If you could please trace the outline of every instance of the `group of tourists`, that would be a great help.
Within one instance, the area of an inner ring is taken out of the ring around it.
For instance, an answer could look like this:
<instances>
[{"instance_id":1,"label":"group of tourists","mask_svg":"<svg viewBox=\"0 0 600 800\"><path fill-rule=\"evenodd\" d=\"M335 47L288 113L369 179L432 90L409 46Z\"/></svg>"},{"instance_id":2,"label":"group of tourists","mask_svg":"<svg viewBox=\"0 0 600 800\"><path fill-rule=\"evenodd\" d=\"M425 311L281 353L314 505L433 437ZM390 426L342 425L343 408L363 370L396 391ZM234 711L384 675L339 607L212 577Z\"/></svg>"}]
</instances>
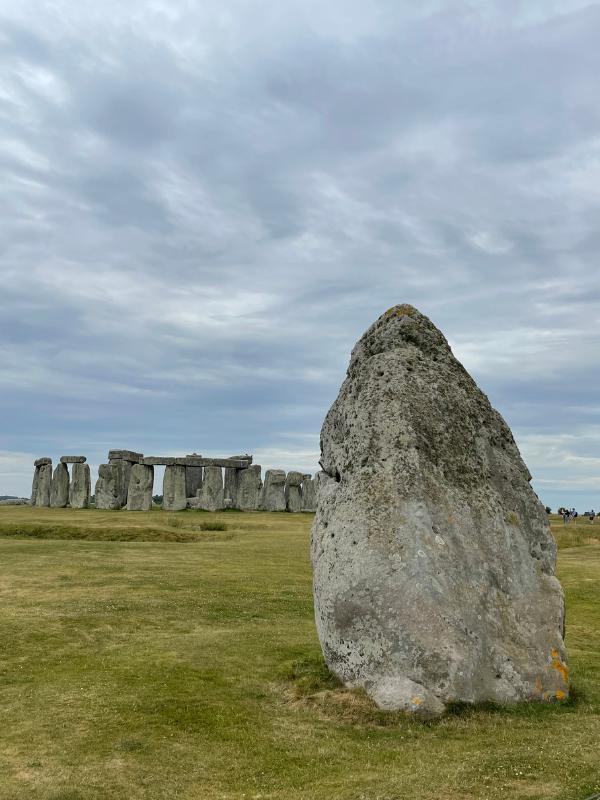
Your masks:
<instances>
[{"instance_id":1,"label":"group of tourists","mask_svg":"<svg viewBox=\"0 0 600 800\"><path fill-rule=\"evenodd\" d=\"M575 508L570 509L563 508L558 512L562 513L563 521L564 525L568 524L571 520L576 519L579 515ZM596 515L594 509L591 510L583 515L588 517L590 523L593 523Z\"/></svg>"}]
</instances>

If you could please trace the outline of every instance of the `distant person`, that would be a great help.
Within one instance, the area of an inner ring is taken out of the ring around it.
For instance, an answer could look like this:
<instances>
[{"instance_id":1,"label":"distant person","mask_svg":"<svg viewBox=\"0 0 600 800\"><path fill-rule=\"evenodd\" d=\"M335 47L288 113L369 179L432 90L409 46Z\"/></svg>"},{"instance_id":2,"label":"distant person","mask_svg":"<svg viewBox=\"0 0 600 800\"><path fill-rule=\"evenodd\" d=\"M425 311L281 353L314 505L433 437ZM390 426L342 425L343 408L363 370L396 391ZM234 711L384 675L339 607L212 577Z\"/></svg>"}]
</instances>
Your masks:
<instances>
[{"instance_id":1,"label":"distant person","mask_svg":"<svg viewBox=\"0 0 600 800\"><path fill-rule=\"evenodd\" d=\"M569 521L570 515L570 513L568 509L563 509L563 521L564 525L567 525Z\"/></svg>"},{"instance_id":2,"label":"distant person","mask_svg":"<svg viewBox=\"0 0 600 800\"><path fill-rule=\"evenodd\" d=\"M596 515L595 516L595 511L592 509L590 512L589 517L590 523L593 523Z\"/></svg>"}]
</instances>

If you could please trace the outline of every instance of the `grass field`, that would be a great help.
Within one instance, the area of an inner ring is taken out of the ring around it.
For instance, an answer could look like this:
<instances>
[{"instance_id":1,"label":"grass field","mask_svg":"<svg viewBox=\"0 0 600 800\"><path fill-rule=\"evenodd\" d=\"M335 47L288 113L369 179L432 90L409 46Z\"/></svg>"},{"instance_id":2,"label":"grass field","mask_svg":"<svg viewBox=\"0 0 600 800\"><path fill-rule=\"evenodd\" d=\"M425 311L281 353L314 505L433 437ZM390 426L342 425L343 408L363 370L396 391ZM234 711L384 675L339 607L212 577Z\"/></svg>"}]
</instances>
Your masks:
<instances>
[{"instance_id":1,"label":"grass field","mask_svg":"<svg viewBox=\"0 0 600 800\"><path fill-rule=\"evenodd\" d=\"M309 535L311 515L182 512L178 514L84 511L0 507L0 711L1 717L0 800L49 800L267 798L303 800L460 800L466 798L553 798L581 800L600 789L600 547L594 526L553 523L560 546L559 571L568 599L568 642L575 697L565 705L459 709L438 722L425 724L375 710L363 695L340 689L324 670L312 617Z\"/></svg>"}]
</instances>

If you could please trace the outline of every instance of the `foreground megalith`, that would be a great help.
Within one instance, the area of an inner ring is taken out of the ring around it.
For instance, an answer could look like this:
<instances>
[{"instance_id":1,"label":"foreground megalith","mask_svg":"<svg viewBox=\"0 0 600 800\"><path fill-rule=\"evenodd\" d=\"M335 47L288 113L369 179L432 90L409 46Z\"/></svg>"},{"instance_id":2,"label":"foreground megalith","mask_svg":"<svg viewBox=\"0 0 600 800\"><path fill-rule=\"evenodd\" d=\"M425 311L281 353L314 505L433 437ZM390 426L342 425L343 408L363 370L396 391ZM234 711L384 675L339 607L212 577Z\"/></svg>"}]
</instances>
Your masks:
<instances>
[{"instance_id":1,"label":"foreground megalith","mask_svg":"<svg viewBox=\"0 0 600 800\"><path fill-rule=\"evenodd\" d=\"M187 507L186 484L186 467L181 465L174 465L165 467L163 483L163 510L168 511L176 511L183 510Z\"/></svg>"},{"instance_id":2,"label":"foreground megalith","mask_svg":"<svg viewBox=\"0 0 600 800\"><path fill-rule=\"evenodd\" d=\"M530 476L506 423L453 355L442 333L412 306L396 306L379 318L355 345L344 384L322 427L321 442L323 475L319 475L312 541L315 612L319 637L327 664L347 685L363 687L381 708L411 711L426 716L440 715L450 701L515 703L519 701L564 699L568 693L568 674L563 636L564 610L562 590L554 574L556 550L544 509L529 484Z\"/></svg>"},{"instance_id":3,"label":"foreground megalith","mask_svg":"<svg viewBox=\"0 0 600 800\"><path fill-rule=\"evenodd\" d=\"M69 491L69 505L73 508L89 508L91 487L90 468L88 463L74 462L72 469L72 473Z\"/></svg>"},{"instance_id":4,"label":"foreground megalith","mask_svg":"<svg viewBox=\"0 0 600 800\"><path fill-rule=\"evenodd\" d=\"M129 484L127 502L127 511L150 511L152 507L152 494L154 478L154 467L151 465L145 465L138 463L132 465Z\"/></svg>"},{"instance_id":5,"label":"foreground megalith","mask_svg":"<svg viewBox=\"0 0 600 800\"><path fill-rule=\"evenodd\" d=\"M52 463L50 459L39 459L40 463L36 462L35 471L34 484L32 487L32 498L35 490L35 505L39 507L46 507L50 506L50 500L52 477Z\"/></svg>"},{"instance_id":6,"label":"foreground megalith","mask_svg":"<svg viewBox=\"0 0 600 800\"><path fill-rule=\"evenodd\" d=\"M238 481L238 486L237 507L243 511L255 511L259 509L262 489L262 481L261 477L262 469L261 465L252 465L245 469L239 470Z\"/></svg>"},{"instance_id":7,"label":"foreground megalith","mask_svg":"<svg viewBox=\"0 0 600 800\"><path fill-rule=\"evenodd\" d=\"M95 487L95 505L97 509L108 510L118 510L122 508L122 475L118 464L111 462L111 463L99 465L98 472L98 478Z\"/></svg>"},{"instance_id":8,"label":"foreground megalith","mask_svg":"<svg viewBox=\"0 0 600 800\"><path fill-rule=\"evenodd\" d=\"M215 511L223 509L224 502L223 491L223 482L222 467L211 465L205 467L202 486L198 493L200 501L199 508L210 511Z\"/></svg>"},{"instance_id":9,"label":"foreground megalith","mask_svg":"<svg viewBox=\"0 0 600 800\"><path fill-rule=\"evenodd\" d=\"M67 464L63 462L59 462L55 469L52 477L50 493L50 507L63 508L67 506L69 498L69 487L70 479Z\"/></svg>"}]
</instances>

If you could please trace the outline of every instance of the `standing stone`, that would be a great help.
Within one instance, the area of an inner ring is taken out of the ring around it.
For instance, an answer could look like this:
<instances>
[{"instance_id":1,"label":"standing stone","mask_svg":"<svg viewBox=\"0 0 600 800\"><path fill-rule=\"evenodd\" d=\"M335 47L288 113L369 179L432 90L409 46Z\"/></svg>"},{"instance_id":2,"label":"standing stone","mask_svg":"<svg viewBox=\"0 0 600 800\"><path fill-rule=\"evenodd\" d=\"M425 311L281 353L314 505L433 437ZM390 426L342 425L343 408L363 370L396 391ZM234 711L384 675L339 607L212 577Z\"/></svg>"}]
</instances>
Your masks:
<instances>
[{"instance_id":1,"label":"standing stone","mask_svg":"<svg viewBox=\"0 0 600 800\"><path fill-rule=\"evenodd\" d=\"M50 507L63 508L67 506L69 498L69 474L67 465L61 461L56 467L52 476L50 496Z\"/></svg>"},{"instance_id":2,"label":"standing stone","mask_svg":"<svg viewBox=\"0 0 600 800\"><path fill-rule=\"evenodd\" d=\"M260 506L261 510L273 512L286 510L286 501L285 494L286 474L284 470L266 470L265 477L261 497Z\"/></svg>"},{"instance_id":3,"label":"standing stone","mask_svg":"<svg viewBox=\"0 0 600 800\"><path fill-rule=\"evenodd\" d=\"M52 462L48 463L45 463L39 466L35 504L39 507L46 507L50 506L50 498L52 478Z\"/></svg>"},{"instance_id":4,"label":"standing stone","mask_svg":"<svg viewBox=\"0 0 600 800\"><path fill-rule=\"evenodd\" d=\"M186 466L186 498L192 498L197 497L198 490L202 488L203 472L202 467ZM201 457L195 453L187 457Z\"/></svg>"},{"instance_id":5,"label":"standing stone","mask_svg":"<svg viewBox=\"0 0 600 800\"><path fill-rule=\"evenodd\" d=\"M36 466L34 469L34 474L32 483L31 500L31 504L32 506L36 505L37 493L38 493L39 475L40 467Z\"/></svg>"},{"instance_id":6,"label":"standing stone","mask_svg":"<svg viewBox=\"0 0 600 800\"><path fill-rule=\"evenodd\" d=\"M115 466L117 469L117 488L116 488L119 506L119 508L123 508L127 503L128 491L132 466L134 462L120 458L118 459L109 459L109 464Z\"/></svg>"},{"instance_id":7,"label":"standing stone","mask_svg":"<svg viewBox=\"0 0 600 800\"><path fill-rule=\"evenodd\" d=\"M563 634L564 606L561 587L555 576L556 549L544 509L529 483L530 476L508 427L452 353L445 338L428 319L410 306L397 306L378 319L355 346L345 381L321 431L322 465L327 477L321 479L312 537L315 613L319 637L328 666L346 685L363 687L381 708L405 710L426 716L439 715L450 701L514 703L520 701L566 699L569 690Z\"/></svg>"},{"instance_id":8,"label":"standing stone","mask_svg":"<svg viewBox=\"0 0 600 800\"><path fill-rule=\"evenodd\" d=\"M168 511L177 511L185 509L187 505L186 486L186 466L167 466L164 473L163 488L163 510Z\"/></svg>"},{"instance_id":9,"label":"standing stone","mask_svg":"<svg viewBox=\"0 0 600 800\"><path fill-rule=\"evenodd\" d=\"M239 470L238 485L238 508L243 511L255 511L259 509L261 496L262 484L261 475L262 467L259 465L253 465L245 469Z\"/></svg>"},{"instance_id":10,"label":"standing stone","mask_svg":"<svg viewBox=\"0 0 600 800\"><path fill-rule=\"evenodd\" d=\"M154 478L154 467L137 463L132 466L128 491L127 508L128 511L150 511L152 507L152 494Z\"/></svg>"},{"instance_id":11,"label":"standing stone","mask_svg":"<svg viewBox=\"0 0 600 800\"><path fill-rule=\"evenodd\" d=\"M307 512L316 512L316 495L315 484L310 474L303 476L302 487L301 486L302 494L302 511Z\"/></svg>"},{"instance_id":12,"label":"standing stone","mask_svg":"<svg viewBox=\"0 0 600 800\"><path fill-rule=\"evenodd\" d=\"M287 476L285 488L286 506L287 511L295 513L302 511L302 492L301 487L303 479L302 473L294 471L290 471Z\"/></svg>"},{"instance_id":13,"label":"standing stone","mask_svg":"<svg viewBox=\"0 0 600 800\"><path fill-rule=\"evenodd\" d=\"M200 508L209 511L216 511L223 508L223 485L222 468L217 466L205 466L202 487L199 491Z\"/></svg>"},{"instance_id":14,"label":"standing stone","mask_svg":"<svg viewBox=\"0 0 600 800\"><path fill-rule=\"evenodd\" d=\"M98 479L95 486L95 505L97 509L108 510L118 510L122 508L122 497L121 476L118 464L114 463L101 464L98 469Z\"/></svg>"},{"instance_id":15,"label":"standing stone","mask_svg":"<svg viewBox=\"0 0 600 800\"><path fill-rule=\"evenodd\" d=\"M224 501L230 500L229 508L238 508L239 475L241 471L235 468L230 467L226 467L224 471Z\"/></svg>"},{"instance_id":16,"label":"standing stone","mask_svg":"<svg viewBox=\"0 0 600 800\"><path fill-rule=\"evenodd\" d=\"M90 469L88 463L73 463L69 494L69 504L72 508L76 508L80 509L89 507L91 490Z\"/></svg>"}]
</instances>

